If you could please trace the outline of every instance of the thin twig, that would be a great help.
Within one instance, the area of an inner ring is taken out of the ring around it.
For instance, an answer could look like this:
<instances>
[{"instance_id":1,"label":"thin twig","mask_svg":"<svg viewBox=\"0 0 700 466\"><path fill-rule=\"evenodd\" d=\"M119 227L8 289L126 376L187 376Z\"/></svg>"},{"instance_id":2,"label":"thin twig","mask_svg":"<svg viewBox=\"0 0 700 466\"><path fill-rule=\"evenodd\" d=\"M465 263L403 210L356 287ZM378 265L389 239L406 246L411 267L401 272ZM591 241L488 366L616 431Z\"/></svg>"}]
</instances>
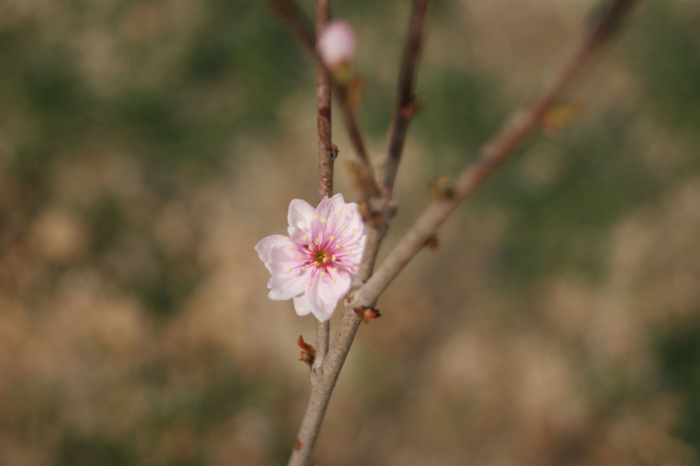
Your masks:
<instances>
[{"instance_id":1,"label":"thin twig","mask_svg":"<svg viewBox=\"0 0 700 466\"><path fill-rule=\"evenodd\" d=\"M312 377L312 392L287 466L306 466L317 438L330 397L355 335L362 320L354 310L349 309L346 302L346 309L342 317L329 352L323 360L319 377ZM390 184L383 192L390 195L401 154L409 119L402 109L412 100L419 51L422 38L423 25L426 18L429 0L415 0L412 12L399 81L387 159L392 174ZM383 215L382 220L376 224L366 224L367 241L358 272L353 282L353 289L359 287L371 276L380 244L386 233L391 215ZM292 27L305 45L317 58L319 65L318 77L323 69L325 76L333 77L323 66L313 45L313 38L304 25L303 17L288 3L279 13ZM354 116L346 101L346 88L336 85L335 90L345 117L345 122L361 161L363 157L358 149L364 147ZM386 199L382 199L384 213L391 213L391 203ZM369 175L360 173L358 175L361 181L371 179L374 185L374 176L370 171ZM378 198L378 190L374 187L370 195L374 200ZM319 137L321 137L321 113L319 101ZM318 358L314 365L314 372L318 373L319 363ZM322 331L317 325L317 345L319 335ZM321 143L319 139L319 156L321 156ZM287 2L273 0L273 4ZM317 85L317 96L320 91Z\"/></svg>"},{"instance_id":2,"label":"thin twig","mask_svg":"<svg viewBox=\"0 0 700 466\"><path fill-rule=\"evenodd\" d=\"M383 181L382 185L390 191L392 191L403 149L409 122L415 112L417 103L414 94L418 63L423 39L423 32L430 0L414 0L407 38L403 55L396 96L389 133L389 143L386 160L384 166Z\"/></svg>"},{"instance_id":3,"label":"thin twig","mask_svg":"<svg viewBox=\"0 0 700 466\"><path fill-rule=\"evenodd\" d=\"M316 86L317 110L318 145L319 201L333 195L333 175L335 154L332 147L331 112L331 90L330 79L327 72L322 66L317 65ZM317 373L322 366L328 350L329 334L329 322L317 322L316 331L316 356L312 372ZM330 0L316 0L316 29L318 36L330 19Z\"/></svg>"},{"instance_id":4,"label":"thin twig","mask_svg":"<svg viewBox=\"0 0 700 466\"><path fill-rule=\"evenodd\" d=\"M330 78L323 66L317 64L316 85L317 111L318 143L319 200L320 201L326 196L331 197L333 193L333 184L334 156L332 152L331 123L331 89ZM330 0L316 0L316 31L318 36L330 19Z\"/></svg>"},{"instance_id":5,"label":"thin twig","mask_svg":"<svg viewBox=\"0 0 700 466\"><path fill-rule=\"evenodd\" d=\"M581 40L577 43L568 59L554 73L531 104L518 111L510 118L502 129L481 151L476 161L464 170L457 179L452 192L452 197L433 201L418 219L368 281L353 294L353 305L368 305L375 302L378 297L416 253L423 248L428 240L459 204L477 190L512 153L517 147L540 127L542 118L556 100L590 64L617 27L621 19L638 0L613 0L604 15L591 25Z\"/></svg>"},{"instance_id":6,"label":"thin twig","mask_svg":"<svg viewBox=\"0 0 700 466\"><path fill-rule=\"evenodd\" d=\"M293 0L269 0L275 13L286 22L299 39L304 47L315 57L318 65L323 68L331 79L331 84L337 98L351 142L359 159L360 165L357 175L364 181L360 185L367 188L362 196L368 201L379 196L379 190L376 183L374 173L360 128L355 117L355 113L348 99L348 87L333 79L333 73L324 64L316 48L316 41L313 29L299 8Z\"/></svg>"},{"instance_id":7,"label":"thin twig","mask_svg":"<svg viewBox=\"0 0 700 466\"><path fill-rule=\"evenodd\" d=\"M336 153L332 145L331 112L331 77L327 71L318 60L316 80L317 114L318 146L319 202L327 196L331 197L333 193L333 172ZM327 405L318 406L316 401L319 397L311 395L307 409L307 414L303 420L289 460L289 465L305 465L313 449ZM323 365L328 351L330 327L330 321L321 322L316 320L316 353L314 362L311 368L312 394L318 390L319 382L323 381ZM316 35L320 34L330 20L331 7L330 0L316 0Z\"/></svg>"},{"instance_id":8,"label":"thin twig","mask_svg":"<svg viewBox=\"0 0 700 466\"><path fill-rule=\"evenodd\" d=\"M345 302L345 310L323 366L323 377L314 385L297 441L297 446L304 448L302 439L316 439L322 417L361 320L355 312L357 306L373 307L382 292L460 203L480 187L522 142L539 128L543 116L561 93L579 77L607 41L625 15L638 0L611 0L608 10L589 27L583 37L575 46L571 54L561 67L556 70L530 105L516 112L507 122L503 128L482 150L476 162L463 171L456 182L450 198L434 201L418 219L374 274L370 276L378 247L386 230L370 229L363 262L355 282L360 287L350 292ZM295 462L290 461L289 466L306 466L310 455L309 449L307 456L296 456ZM386 221L378 227L386 228Z\"/></svg>"}]
</instances>

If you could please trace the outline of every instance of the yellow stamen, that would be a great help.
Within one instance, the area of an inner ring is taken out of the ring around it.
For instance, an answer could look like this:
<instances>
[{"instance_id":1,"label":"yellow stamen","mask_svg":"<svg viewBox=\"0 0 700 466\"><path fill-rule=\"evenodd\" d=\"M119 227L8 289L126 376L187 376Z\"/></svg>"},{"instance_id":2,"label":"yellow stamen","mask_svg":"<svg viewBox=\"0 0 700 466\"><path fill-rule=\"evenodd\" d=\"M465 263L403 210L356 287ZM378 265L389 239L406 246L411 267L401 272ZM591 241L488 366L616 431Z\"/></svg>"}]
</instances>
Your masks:
<instances>
[{"instance_id":1,"label":"yellow stamen","mask_svg":"<svg viewBox=\"0 0 700 466\"><path fill-rule=\"evenodd\" d=\"M308 239L308 236L306 235L304 235L303 239L306 240Z\"/></svg>"},{"instance_id":2,"label":"yellow stamen","mask_svg":"<svg viewBox=\"0 0 700 466\"><path fill-rule=\"evenodd\" d=\"M352 232L355 233L356 231L356 229L353 229Z\"/></svg>"},{"instance_id":3,"label":"yellow stamen","mask_svg":"<svg viewBox=\"0 0 700 466\"><path fill-rule=\"evenodd\" d=\"M284 240L289 241L289 237L288 236L284 238L286 239Z\"/></svg>"},{"instance_id":4,"label":"yellow stamen","mask_svg":"<svg viewBox=\"0 0 700 466\"><path fill-rule=\"evenodd\" d=\"M323 224L324 223L325 224L327 220L326 218L325 218L321 220Z\"/></svg>"},{"instance_id":5,"label":"yellow stamen","mask_svg":"<svg viewBox=\"0 0 700 466\"><path fill-rule=\"evenodd\" d=\"M330 238L331 241L335 239L334 235L333 237L332 235Z\"/></svg>"},{"instance_id":6,"label":"yellow stamen","mask_svg":"<svg viewBox=\"0 0 700 466\"><path fill-rule=\"evenodd\" d=\"M317 238L316 241L318 243L322 240L319 238Z\"/></svg>"},{"instance_id":7,"label":"yellow stamen","mask_svg":"<svg viewBox=\"0 0 700 466\"><path fill-rule=\"evenodd\" d=\"M315 214L314 219L318 219L318 216L316 215Z\"/></svg>"},{"instance_id":8,"label":"yellow stamen","mask_svg":"<svg viewBox=\"0 0 700 466\"><path fill-rule=\"evenodd\" d=\"M332 279L332 283L335 283L336 281L336 279Z\"/></svg>"},{"instance_id":9,"label":"yellow stamen","mask_svg":"<svg viewBox=\"0 0 700 466\"><path fill-rule=\"evenodd\" d=\"M340 245L336 245L336 249L339 249L340 247Z\"/></svg>"},{"instance_id":10,"label":"yellow stamen","mask_svg":"<svg viewBox=\"0 0 700 466\"><path fill-rule=\"evenodd\" d=\"M348 227L346 226L341 227L344 229L345 229Z\"/></svg>"},{"instance_id":11,"label":"yellow stamen","mask_svg":"<svg viewBox=\"0 0 700 466\"><path fill-rule=\"evenodd\" d=\"M321 272L321 276L325 276L327 274L325 272Z\"/></svg>"},{"instance_id":12,"label":"yellow stamen","mask_svg":"<svg viewBox=\"0 0 700 466\"><path fill-rule=\"evenodd\" d=\"M338 270L336 266L335 268L334 266L333 271L336 271L337 273L337 269Z\"/></svg>"},{"instance_id":13,"label":"yellow stamen","mask_svg":"<svg viewBox=\"0 0 700 466\"><path fill-rule=\"evenodd\" d=\"M302 271L305 271L306 269L306 267L304 266L302 266Z\"/></svg>"},{"instance_id":14,"label":"yellow stamen","mask_svg":"<svg viewBox=\"0 0 700 466\"><path fill-rule=\"evenodd\" d=\"M342 213L342 212L340 209L338 212L338 215L341 215Z\"/></svg>"}]
</instances>

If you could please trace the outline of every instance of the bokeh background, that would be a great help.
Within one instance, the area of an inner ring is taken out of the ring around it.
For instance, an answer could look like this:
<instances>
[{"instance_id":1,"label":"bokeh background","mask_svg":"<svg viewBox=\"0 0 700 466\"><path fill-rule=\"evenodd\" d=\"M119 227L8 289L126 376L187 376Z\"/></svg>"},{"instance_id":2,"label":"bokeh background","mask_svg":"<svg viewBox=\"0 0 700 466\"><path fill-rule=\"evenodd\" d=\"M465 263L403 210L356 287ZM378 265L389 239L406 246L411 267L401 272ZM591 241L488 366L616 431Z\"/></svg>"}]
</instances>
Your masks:
<instances>
[{"instance_id":1,"label":"bokeh background","mask_svg":"<svg viewBox=\"0 0 700 466\"><path fill-rule=\"evenodd\" d=\"M296 318L291 303L266 299L267 272L252 248L261 237L285 231L287 206L293 197L316 203L315 66L261 1L223 0L1 0L0 5L0 466L244 466L285 464L310 390L306 365L298 361L297 336L313 340L314 318ZM700 5L696 0L646 0L575 95L584 115L564 128L534 138L441 230L439 250L421 252L379 301L382 318L362 327L337 386L314 456L321 466L691 465L700 463ZM457 173L511 111L526 100L565 53L596 1L590 0L459 0L435 2L417 88L426 105L412 124L396 191L399 211L383 249L382 256L428 203L427 180L443 173ZM406 1L337 0L333 12L354 24L360 43L355 68L367 82L359 117L374 157L381 160L410 2ZM341 125L334 125L334 141L340 148L339 168L353 156ZM335 187L350 200L357 198L346 173L338 168Z\"/></svg>"}]
</instances>

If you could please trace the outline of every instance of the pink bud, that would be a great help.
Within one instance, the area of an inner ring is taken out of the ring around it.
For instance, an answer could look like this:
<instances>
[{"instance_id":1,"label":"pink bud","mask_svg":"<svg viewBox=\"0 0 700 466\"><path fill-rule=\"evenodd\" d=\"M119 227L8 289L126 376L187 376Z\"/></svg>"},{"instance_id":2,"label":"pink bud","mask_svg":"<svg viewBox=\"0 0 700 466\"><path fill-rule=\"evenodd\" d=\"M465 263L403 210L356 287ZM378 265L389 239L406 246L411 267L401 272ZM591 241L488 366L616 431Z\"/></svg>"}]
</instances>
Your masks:
<instances>
[{"instance_id":1,"label":"pink bud","mask_svg":"<svg viewBox=\"0 0 700 466\"><path fill-rule=\"evenodd\" d=\"M318 39L317 45L317 49L325 65L332 69L342 64L350 63L354 56L356 47L355 36L352 27L346 21L340 20L330 21L321 33Z\"/></svg>"}]
</instances>

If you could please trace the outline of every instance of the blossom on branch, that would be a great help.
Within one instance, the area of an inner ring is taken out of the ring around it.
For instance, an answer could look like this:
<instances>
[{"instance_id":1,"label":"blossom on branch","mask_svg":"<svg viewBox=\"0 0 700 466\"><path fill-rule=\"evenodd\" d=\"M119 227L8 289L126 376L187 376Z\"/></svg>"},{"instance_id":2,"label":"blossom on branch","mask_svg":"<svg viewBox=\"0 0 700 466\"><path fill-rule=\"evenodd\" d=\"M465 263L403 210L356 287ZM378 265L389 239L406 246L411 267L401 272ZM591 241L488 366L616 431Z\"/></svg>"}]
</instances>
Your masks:
<instances>
[{"instance_id":1,"label":"blossom on branch","mask_svg":"<svg viewBox=\"0 0 700 466\"><path fill-rule=\"evenodd\" d=\"M350 24L342 20L333 20L323 30L320 35L317 42L317 49L323 62L333 71L339 66L348 65L354 57L356 48L356 44L354 32Z\"/></svg>"},{"instance_id":2,"label":"blossom on branch","mask_svg":"<svg viewBox=\"0 0 700 466\"><path fill-rule=\"evenodd\" d=\"M361 216L355 203L345 203L342 194L337 194L330 199L326 196L315 209L305 201L297 199L291 201L288 213L288 236L274 235L262 239L254 248L272 275L267 285L270 290L268 297L274 300L293 299L296 313L301 316L311 313L321 322L327 321L332 315L338 301L346 295L357 272L366 240Z\"/></svg>"}]
</instances>

